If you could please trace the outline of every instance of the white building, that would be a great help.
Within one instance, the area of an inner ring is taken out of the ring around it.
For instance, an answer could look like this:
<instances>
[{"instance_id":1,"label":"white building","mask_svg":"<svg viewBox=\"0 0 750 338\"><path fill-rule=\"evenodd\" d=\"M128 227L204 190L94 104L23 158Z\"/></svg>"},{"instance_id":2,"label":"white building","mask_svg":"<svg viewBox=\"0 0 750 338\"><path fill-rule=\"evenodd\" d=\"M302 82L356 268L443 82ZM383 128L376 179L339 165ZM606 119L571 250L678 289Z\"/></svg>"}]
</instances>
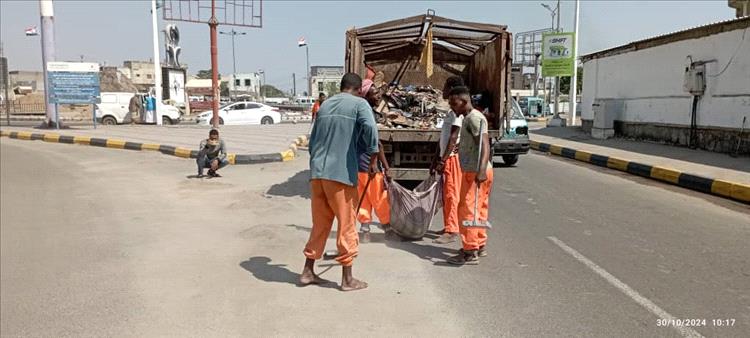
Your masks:
<instances>
[{"instance_id":1,"label":"white building","mask_svg":"<svg viewBox=\"0 0 750 338\"><path fill-rule=\"evenodd\" d=\"M311 73L312 84L310 97L317 98L320 92L325 93L328 97L339 92L340 83L344 74L344 70L343 66L311 66Z\"/></svg>"},{"instance_id":2,"label":"white building","mask_svg":"<svg viewBox=\"0 0 750 338\"><path fill-rule=\"evenodd\" d=\"M647 139L679 145L691 145L712 151L727 152L736 146L743 119L747 118L746 131L750 126L750 31L750 16L688 29L635 42L583 56L582 124L585 130L591 129L595 136L609 136L613 133L634 138ZM685 87L698 88L692 94ZM745 152L750 146L745 141ZM687 81L694 85L686 86Z\"/></svg>"},{"instance_id":3,"label":"white building","mask_svg":"<svg viewBox=\"0 0 750 338\"><path fill-rule=\"evenodd\" d=\"M222 75L222 81L228 81L228 88L231 96L242 95L258 96L260 92L261 80L260 74L256 73L239 73L234 75L230 74Z\"/></svg>"}]
</instances>

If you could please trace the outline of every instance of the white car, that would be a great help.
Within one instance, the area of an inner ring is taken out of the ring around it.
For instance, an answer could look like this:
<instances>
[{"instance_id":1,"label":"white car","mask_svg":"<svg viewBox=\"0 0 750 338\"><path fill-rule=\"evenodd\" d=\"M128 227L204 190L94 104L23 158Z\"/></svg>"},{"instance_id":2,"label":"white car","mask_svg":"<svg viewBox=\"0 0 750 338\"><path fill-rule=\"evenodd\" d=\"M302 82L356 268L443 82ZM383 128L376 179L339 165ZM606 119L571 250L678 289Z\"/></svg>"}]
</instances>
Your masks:
<instances>
[{"instance_id":1,"label":"white car","mask_svg":"<svg viewBox=\"0 0 750 338\"><path fill-rule=\"evenodd\" d=\"M271 107L262 103L252 102L237 102L226 105L219 109L219 124L226 125L241 125L264 124L276 124L281 122L281 114L278 108ZM206 125L211 125L212 111L207 111L199 114L196 120L197 124Z\"/></svg>"},{"instance_id":2,"label":"white car","mask_svg":"<svg viewBox=\"0 0 750 338\"><path fill-rule=\"evenodd\" d=\"M129 109L129 103L134 94L126 92L102 92L100 95L101 101L96 106L96 118L101 123L107 125L113 125L126 123L130 123L132 119ZM161 104L159 107L163 124L175 124L180 122L181 116L179 109L171 105Z\"/></svg>"}]
</instances>

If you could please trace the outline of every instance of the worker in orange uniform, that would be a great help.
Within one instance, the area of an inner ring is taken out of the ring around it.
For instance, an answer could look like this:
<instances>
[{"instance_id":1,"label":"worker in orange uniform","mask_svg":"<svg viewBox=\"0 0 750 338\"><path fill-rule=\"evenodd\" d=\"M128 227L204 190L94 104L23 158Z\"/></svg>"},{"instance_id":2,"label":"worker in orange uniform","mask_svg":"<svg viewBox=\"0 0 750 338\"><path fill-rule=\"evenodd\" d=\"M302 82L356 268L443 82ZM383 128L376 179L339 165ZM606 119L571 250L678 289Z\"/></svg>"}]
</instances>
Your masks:
<instances>
[{"instance_id":1,"label":"worker in orange uniform","mask_svg":"<svg viewBox=\"0 0 750 338\"><path fill-rule=\"evenodd\" d=\"M469 89L465 87L458 87L451 90L449 102L452 110L457 113L464 116L459 147L459 160L461 165L462 175L458 213L462 246L457 255L449 258L448 263L456 265L473 264L479 264L479 258L487 255L485 248L487 240L486 225L483 226L479 224L488 224L488 216L490 191L493 183L493 172L489 162L490 145L488 131L488 123L486 117L472 106Z\"/></svg>"},{"instance_id":2,"label":"worker in orange uniform","mask_svg":"<svg viewBox=\"0 0 750 338\"><path fill-rule=\"evenodd\" d=\"M443 219L444 227L441 231L441 236L434 240L434 243L443 244L455 242L459 236L458 204L460 199L459 193L462 176L458 155L458 147L463 118L462 114L457 116L451 109L446 115L443 121L438 152L435 156L431 168L432 173L437 172L442 174L443 184ZM456 76L452 76L446 80L443 90L443 98L447 100L450 92L454 87L464 86L463 78Z\"/></svg>"},{"instance_id":3,"label":"worker in orange uniform","mask_svg":"<svg viewBox=\"0 0 750 338\"><path fill-rule=\"evenodd\" d=\"M341 80L340 93L328 99L318 112L317 119L312 130L308 147L310 155L312 228L309 239L304 249L306 260L300 279L300 285L317 284L323 282L314 272L315 260L322 258L325 249L325 245L335 218L338 225L336 242L338 251L336 259L343 267L342 272L341 291L349 291L367 288L367 283L356 279L352 275L353 262L358 253L359 238L356 229L356 216L358 173L357 175L358 154L365 152L371 156L371 172L374 174L378 149L377 142L377 128L370 105L358 95L363 80L357 74L346 73Z\"/></svg>"},{"instance_id":4,"label":"worker in orange uniform","mask_svg":"<svg viewBox=\"0 0 750 338\"><path fill-rule=\"evenodd\" d=\"M366 243L370 241L370 236L373 208L384 231L390 230L390 205L384 179L391 180L390 168L384 153L382 143L378 140L378 149L377 158L378 164L376 171L369 184L367 184L370 173L370 163L371 159L370 155L366 153L362 153L359 158L358 175L359 184L358 185L358 195L363 197L358 213L358 220L361 225L360 229L362 233L362 242ZM368 103L373 109L373 116L375 116L374 108L378 106L382 98L382 92L374 86L372 80L365 79L362 84L360 94Z\"/></svg>"},{"instance_id":5,"label":"worker in orange uniform","mask_svg":"<svg viewBox=\"0 0 750 338\"><path fill-rule=\"evenodd\" d=\"M320 93L319 94L319 98L317 99L312 107L312 118L313 122L316 119L318 111L325 100L326 98L326 94L322 92Z\"/></svg>"}]
</instances>

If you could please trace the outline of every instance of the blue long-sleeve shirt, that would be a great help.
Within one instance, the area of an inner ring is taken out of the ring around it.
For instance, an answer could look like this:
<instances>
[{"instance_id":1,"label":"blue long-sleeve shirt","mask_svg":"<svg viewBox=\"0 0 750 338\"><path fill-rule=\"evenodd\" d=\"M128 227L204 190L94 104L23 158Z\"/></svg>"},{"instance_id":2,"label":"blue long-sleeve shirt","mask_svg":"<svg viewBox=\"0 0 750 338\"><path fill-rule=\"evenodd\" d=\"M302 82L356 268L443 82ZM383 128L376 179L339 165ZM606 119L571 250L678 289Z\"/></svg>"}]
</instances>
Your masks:
<instances>
[{"instance_id":1,"label":"blue long-sleeve shirt","mask_svg":"<svg viewBox=\"0 0 750 338\"><path fill-rule=\"evenodd\" d=\"M372 154L378 151L378 141L377 126L370 105L362 98L346 93L340 93L324 101L319 110L311 133L309 145L311 178L331 180L352 186L357 186L358 158L359 154L363 153Z\"/></svg>"}]
</instances>

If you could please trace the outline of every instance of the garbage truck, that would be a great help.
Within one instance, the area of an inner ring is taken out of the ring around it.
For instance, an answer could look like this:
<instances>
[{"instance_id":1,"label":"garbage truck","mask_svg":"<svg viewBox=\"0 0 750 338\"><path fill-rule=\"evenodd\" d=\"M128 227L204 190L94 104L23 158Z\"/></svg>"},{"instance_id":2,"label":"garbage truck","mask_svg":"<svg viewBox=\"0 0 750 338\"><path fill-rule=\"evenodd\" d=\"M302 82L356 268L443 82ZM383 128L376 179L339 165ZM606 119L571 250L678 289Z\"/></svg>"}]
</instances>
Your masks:
<instances>
[{"instance_id":1,"label":"garbage truck","mask_svg":"<svg viewBox=\"0 0 750 338\"><path fill-rule=\"evenodd\" d=\"M526 128L524 136L510 130L510 120L512 105L510 99L510 73L512 61L511 46L511 33L502 25L460 21L438 16L431 10L424 15L419 15L359 28L348 29L346 33L345 54L345 71L359 74L363 78L380 78L387 88L384 100L389 101L389 94L398 89L402 91L412 88L432 88L441 90L447 78L456 75L462 77L472 93L481 93L485 100L493 147L502 139L505 145L517 137L521 144L517 148L519 152L528 151L529 142ZM384 151L391 166L394 179L406 181L419 181L429 177L429 168L437 151L440 134L439 125L397 126L379 124L379 137L384 147ZM493 160L503 158L493 150ZM507 152L507 146L502 150Z\"/></svg>"}]
</instances>

